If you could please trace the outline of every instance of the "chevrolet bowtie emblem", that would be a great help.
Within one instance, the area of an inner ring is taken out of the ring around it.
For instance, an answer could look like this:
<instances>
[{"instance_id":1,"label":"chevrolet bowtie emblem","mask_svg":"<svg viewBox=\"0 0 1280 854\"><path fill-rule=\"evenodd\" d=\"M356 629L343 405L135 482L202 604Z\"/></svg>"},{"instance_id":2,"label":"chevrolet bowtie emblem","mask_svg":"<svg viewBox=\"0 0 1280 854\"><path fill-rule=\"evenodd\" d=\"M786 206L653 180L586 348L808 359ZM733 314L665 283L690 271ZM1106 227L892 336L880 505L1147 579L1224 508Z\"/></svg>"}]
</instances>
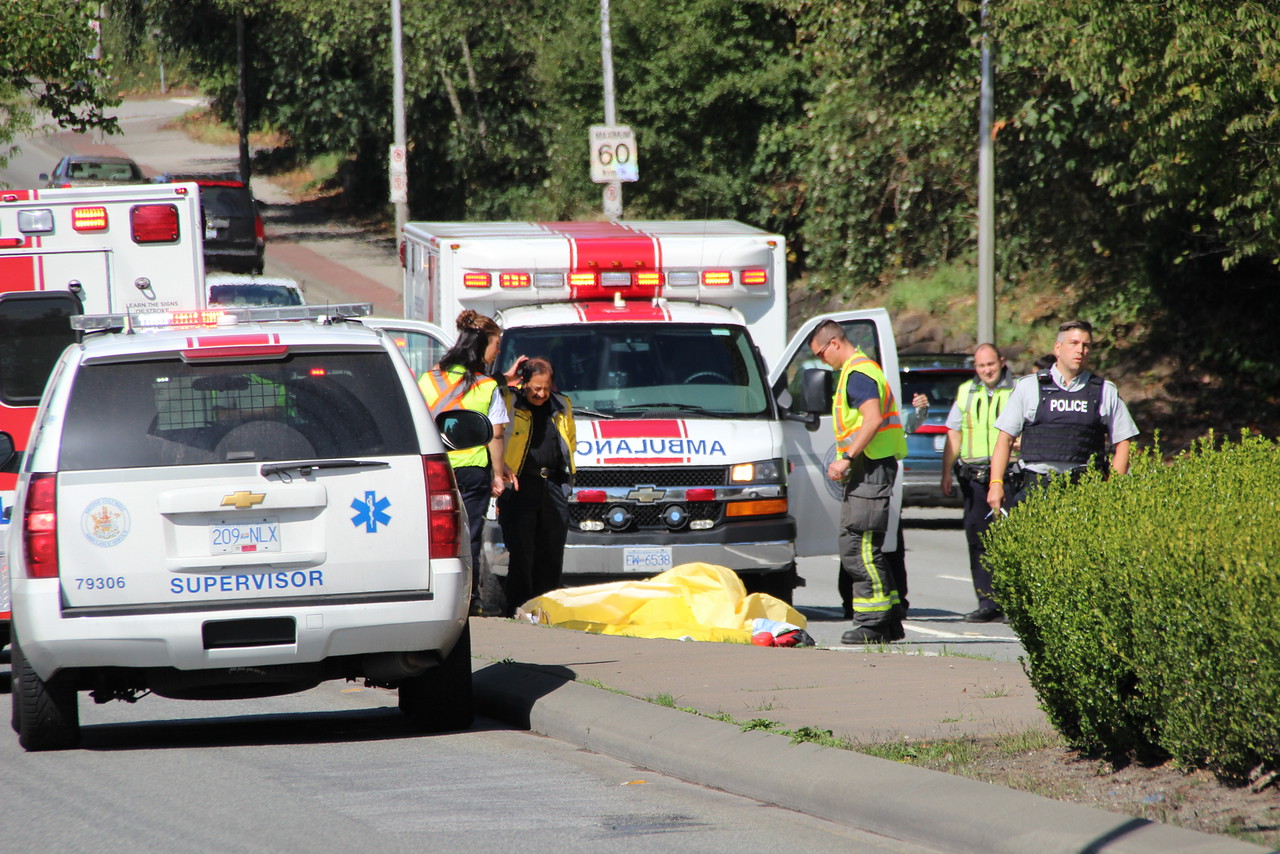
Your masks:
<instances>
[{"instance_id":1,"label":"chevrolet bowtie emblem","mask_svg":"<svg viewBox=\"0 0 1280 854\"><path fill-rule=\"evenodd\" d=\"M631 490L626 497L631 500L641 503L653 503L663 498L666 494L666 490L660 490L649 486L645 486Z\"/></svg>"},{"instance_id":2,"label":"chevrolet bowtie emblem","mask_svg":"<svg viewBox=\"0 0 1280 854\"><path fill-rule=\"evenodd\" d=\"M229 495L224 496L221 502L222 507L232 506L238 509L246 509L262 503L265 498L265 494L252 493L246 490L242 490Z\"/></svg>"}]
</instances>

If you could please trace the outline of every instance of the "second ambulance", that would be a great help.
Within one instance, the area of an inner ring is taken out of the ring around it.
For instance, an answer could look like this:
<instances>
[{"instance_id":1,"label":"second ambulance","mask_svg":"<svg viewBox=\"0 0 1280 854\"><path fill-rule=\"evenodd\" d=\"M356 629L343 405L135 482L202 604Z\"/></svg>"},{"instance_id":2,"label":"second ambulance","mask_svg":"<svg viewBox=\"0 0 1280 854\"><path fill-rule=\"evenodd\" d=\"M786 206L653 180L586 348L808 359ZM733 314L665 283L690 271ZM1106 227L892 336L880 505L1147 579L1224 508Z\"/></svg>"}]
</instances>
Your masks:
<instances>
[{"instance_id":1,"label":"second ambulance","mask_svg":"<svg viewBox=\"0 0 1280 854\"><path fill-rule=\"evenodd\" d=\"M801 412L792 397L811 358L804 340L820 318L808 322L789 344L786 337L786 249L783 237L734 221L409 223L404 229L405 317L399 331L406 356L420 374L440 356L438 337L449 341L455 316L466 307L496 318L504 330L498 365L505 368L521 355L546 357L555 365L557 387L572 398L577 422L576 471L564 568L566 582L654 574L683 563L701 561L733 568L749 588L791 601L793 588L804 583L796 571L796 555L834 553L838 502L824 476L835 447L828 414ZM880 361L897 394L896 353L887 314L876 310L833 315L868 354ZM487 539L501 541L496 524L489 524ZM501 548L488 554L500 564Z\"/></svg>"}]
</instances>

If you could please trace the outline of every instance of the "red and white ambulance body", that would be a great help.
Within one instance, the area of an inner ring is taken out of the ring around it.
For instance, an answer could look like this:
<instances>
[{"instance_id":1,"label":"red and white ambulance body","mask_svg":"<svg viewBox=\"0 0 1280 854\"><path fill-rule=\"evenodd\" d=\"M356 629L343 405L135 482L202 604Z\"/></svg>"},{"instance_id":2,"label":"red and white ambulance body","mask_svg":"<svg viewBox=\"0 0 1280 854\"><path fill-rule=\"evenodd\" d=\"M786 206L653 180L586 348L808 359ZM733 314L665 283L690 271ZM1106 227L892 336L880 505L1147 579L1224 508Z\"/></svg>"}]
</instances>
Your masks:
<instances>
[{"instance_id":1,"label":"red and white ambulance body","mask_svg":"<svg viewBox=\"0 0 1280 854\"><path fill-rule=\"evenodd\" d=\"M809 445L835 446L832 431L815 432L816 417L787 415L786 377L771 382L770 365L780 370L804 342L786 342L786 250L784 238L734 221L618 222L577 223L410 223L404 228L405 322L378 321L396 331L410 362L424 371L440 353L431 336L452 340L457 313L467 307L496 318L505 331L498 364L505 369L518 355L547 357L555 365L557 386L571 397L577 422L576 477L570 501L570 528L564 567L566 583L631 574L649 575L686 562L705 561L735 569L750 588L790 599L793 587L803 583L795 573L799 519L812 532L798 537L812 555L835 551L835 510L826 487L817 481L801 491L829 505L812 513L793 506L787 480L797 474L820 479L825 468ZM880 311L868 328L885 337L876 350L893 349L887 317ZM491 550L500 572L503 549ZM486 534L501 542L496 524Z\"/></svg>"},{"instance_id":2,"label":"red and white ambulance body","mask_svg":"<svg viewBox=\"0 0 1280 854\"><path fill-rule=\"evenodd\" d=\"M204 277L198 188L193 184L157 184L41 190L0 190L0 432L10 435L18 451L24 450L37 406L50 374L64 348L76 340L68 318L83 313L99 314L197 308L204 306ZM10 522L14 486L21 458L19 454L0 475L0 525ZM0 642L7 640L9 611L6 563L0 554Z\"/></svg>"}]
</instances>

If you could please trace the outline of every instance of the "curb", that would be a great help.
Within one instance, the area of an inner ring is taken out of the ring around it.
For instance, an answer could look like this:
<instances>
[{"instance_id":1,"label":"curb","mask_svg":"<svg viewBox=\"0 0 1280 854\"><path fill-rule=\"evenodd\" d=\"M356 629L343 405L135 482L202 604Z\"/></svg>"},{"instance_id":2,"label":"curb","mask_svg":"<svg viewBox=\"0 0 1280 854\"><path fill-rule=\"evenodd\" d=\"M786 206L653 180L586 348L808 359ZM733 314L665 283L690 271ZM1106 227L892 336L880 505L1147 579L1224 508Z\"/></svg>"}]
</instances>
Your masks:
<instances>
[{"instance_id":1,"label":"curb","mask_svg":"<svg viewBox=\"0 0 1280 854\"><path fill-rule=\"evenodd\" d=\"M476 713L658 772L908 843L961 852L982 851L997 854L1095 854L1245 854L1267 850L1244 842L1107 812L853 752L804 743L793 745L786 736L759 731L743 731L724 723L574 682L568 668L476 662L473 678Z\"/></svg>"}]
</instances>

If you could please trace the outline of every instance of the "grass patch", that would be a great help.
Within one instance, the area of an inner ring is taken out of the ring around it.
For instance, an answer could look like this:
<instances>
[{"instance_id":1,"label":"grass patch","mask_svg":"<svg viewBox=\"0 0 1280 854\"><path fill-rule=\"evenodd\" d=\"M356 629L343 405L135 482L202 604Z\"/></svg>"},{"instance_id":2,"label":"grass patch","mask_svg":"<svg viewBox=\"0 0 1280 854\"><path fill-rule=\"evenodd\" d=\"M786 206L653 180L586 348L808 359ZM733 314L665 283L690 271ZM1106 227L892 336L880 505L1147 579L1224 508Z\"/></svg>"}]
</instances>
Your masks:
<instances>
[{"instance_id":1,"label":"grass patch","mask_svg":"<svg viewBox=\"0 0 1280 854\"><path fill-rule=\"evenodd\" d=\"M585 685L603 690L612 693L626 696L625 692L607 685L594 678L587 678L585 679L577 679L575 680Z\"/></svg>"},{"instance_id":2,"label":"grass patch","mask_svg":"<svg viewBox=\"0 0 1280 854\"><path fill-rule=\"evenodd\" d=\"M238 144L239 137L237 129L220 121L206 108L198 108L189 111L165 124L163 129L175 129L180 130L195 141L210 145L225 146L234 146ZM283 134L273 130L266 131L250 131L249 141L252 148L277 148L285 145L288 141Z\"/></svg>"},{"instance_id":3,"label":"grass patch","mask_svg":"<svg viewBox=\"0 0 1280 854\"><path fill-rule=\"evenodd\" d=\"M1007 756L1029 753L1042 750L1065 747L1066 743L1060 734L1054 731L1031 729L999 736L995 740L995 747L1000 754Z\"/></svg>"}]
</instances>

